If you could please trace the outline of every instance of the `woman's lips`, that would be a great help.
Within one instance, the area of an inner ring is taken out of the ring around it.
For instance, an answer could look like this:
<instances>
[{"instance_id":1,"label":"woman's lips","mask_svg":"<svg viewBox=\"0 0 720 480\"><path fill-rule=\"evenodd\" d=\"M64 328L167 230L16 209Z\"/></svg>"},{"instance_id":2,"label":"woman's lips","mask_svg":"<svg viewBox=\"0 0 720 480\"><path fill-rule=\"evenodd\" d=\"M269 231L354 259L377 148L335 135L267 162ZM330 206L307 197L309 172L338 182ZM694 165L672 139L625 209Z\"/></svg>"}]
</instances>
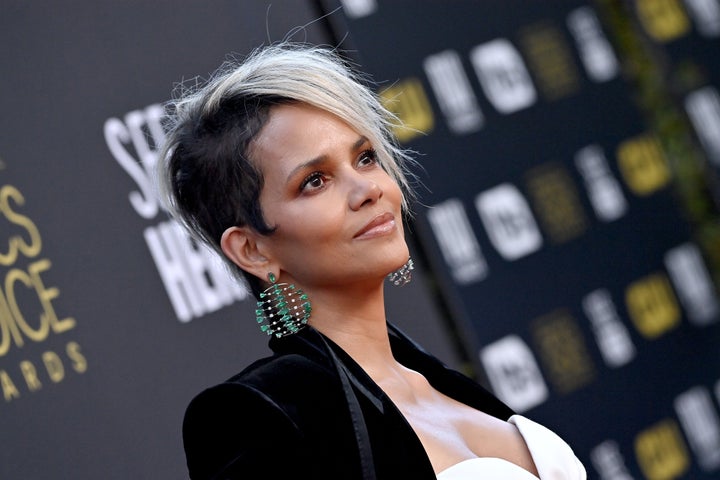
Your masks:
<instances>
[{"instance_id":1,"label":"woman's lips","mask_svg":"<svg viewBox=\"0 0 720 480\"><path fill-rule=\"evenodd\" d=\"M358 239L365 238L370 238L387 234L391 232L396 228L396 224L394 215L388 212L386 212L375 217L359 231L355 234L354 238Z\"/></svg>"}]
</instances>

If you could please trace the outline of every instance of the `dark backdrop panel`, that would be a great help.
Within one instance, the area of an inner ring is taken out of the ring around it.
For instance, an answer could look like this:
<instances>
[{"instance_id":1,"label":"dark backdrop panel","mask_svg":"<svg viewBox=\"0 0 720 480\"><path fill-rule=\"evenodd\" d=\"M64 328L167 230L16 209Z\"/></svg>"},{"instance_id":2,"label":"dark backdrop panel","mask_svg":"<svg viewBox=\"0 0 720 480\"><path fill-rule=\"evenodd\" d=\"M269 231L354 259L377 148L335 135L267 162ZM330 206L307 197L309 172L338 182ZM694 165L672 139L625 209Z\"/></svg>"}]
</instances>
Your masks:
<instances>
[{"instance_id":1,"label":"dark backdrop panel","mask_svg":"<svg viewBox=\"0 0 720 480\"><path fill-rule=\"evenodd\" d=\"M175 82L208 76L232 51L242 55L258 45L283 38L288 31L317 19L311 3L236 1L209 2L5 2L0 23L2 43L0 62L3 66L0 125L0 445L0 475L3 479L90 478L182 478L186 477L180 432L182 415L189 399L203 388L227 378L269 350L253 319L253 303L212 258L188 241L158 208L149 188L148 169L163 133L159 127L160 103L166 101ZM389 316L453 365L459 361L448 340L419 270L415 284L389 293ZM315 21L292 38L327 44L322 23Z\"/></svg>"},{"instance_id":2,"label":"dark backdrop panel","mask_svg":"<svg viewBox=\"0 0 720 480\"><path fill-rule=\"evenodd\" d=\"M668 147L679 151L684 161L679 180L681 184L691 184L698 176L703 178L707 190L684 188L683 198L694 221L700 226L709 260L716 270L720 269L720 243L713 218L703 210L703 202L720 204L720 88L720 3L716 0L690 0L685 2L660 2L656 9L639 1L625 3L629 18L635 23L640 45L644 48L643 56L656 59L654 73L640 67L635 75L646 92L643 97L658 128L666 131L665 137L669 137ZM675 119L669 114L667 106L650 93L657 88L664 89L679 112ZM682 124L690 124L690 137L697 141L690 145L679 131ZM647 62L638 62L646 66Z\"/></svg>"},{"instance_id":3,"label":"dark backdrop panel","mask_svg":"<svg viewBox=\"0 0 720 480\"><path fill-rule=\"evenodd\" d=\"M349 32L347 44L356 50L389 104L412 129L398 130L405 144L419 152L427 190L423 190L416 225L423 248L448 300L465 343L494 390L513 407L550 426L569 441L588 468L591 478L716 478L720 469L720 382L718 304L716 288L673 188L674 174L662 141L635 102L636 93L622 75L623 60L592 2L584 1L527 2L357 1L326 2L328 10L344 3L344 17L332 17L339 38ZM684 8L681 1L637 1L647 9Z\"/></svg>"}]
</instances>

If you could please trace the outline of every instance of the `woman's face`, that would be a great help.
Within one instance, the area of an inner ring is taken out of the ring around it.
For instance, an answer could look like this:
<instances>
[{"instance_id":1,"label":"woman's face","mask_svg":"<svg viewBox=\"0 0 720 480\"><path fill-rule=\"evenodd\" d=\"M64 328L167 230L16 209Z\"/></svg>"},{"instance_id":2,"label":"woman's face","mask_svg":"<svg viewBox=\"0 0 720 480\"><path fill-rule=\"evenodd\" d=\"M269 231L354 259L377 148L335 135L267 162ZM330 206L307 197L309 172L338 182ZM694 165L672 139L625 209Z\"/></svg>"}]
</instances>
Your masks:
<instances>
[{"instance_id":1,"label":"woman's face","mask_svg":"<svg viewBox=\"0 0 720 480\"><path fill-rule=\"evenodd\" d=\"M264 185L260 198L263 213L269 225L276 227L276 231L261 240L280 270L279 280L296 282L305 290L315 287L335 287L350 283L377 281L406 262L409 254L403 235L401 212L401 192L397 184L380 166L370 142L334 115L306 104L292 104L273 107L268 120L253 142L251 154L264 176Z\"/></svg>"}]
</instances>

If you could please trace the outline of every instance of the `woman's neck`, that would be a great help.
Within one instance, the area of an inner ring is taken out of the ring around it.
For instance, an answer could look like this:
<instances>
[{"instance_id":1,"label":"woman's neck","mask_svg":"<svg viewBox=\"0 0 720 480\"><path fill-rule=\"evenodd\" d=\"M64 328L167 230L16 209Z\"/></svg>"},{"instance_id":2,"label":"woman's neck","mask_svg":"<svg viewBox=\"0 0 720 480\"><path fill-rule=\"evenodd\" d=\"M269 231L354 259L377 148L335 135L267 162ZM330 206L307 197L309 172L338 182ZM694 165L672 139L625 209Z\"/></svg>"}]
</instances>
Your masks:
<instances>
[{"instance_id":1,"label":"woman's neck","mask_svg":"<svg viewBox=\"0 0 720 480\"><path fill-rule=\"evenodd\" d=\"M371 372L381 375L386 371L398 365L392 354L386 322L383 286L368 290L353 291L349 294L334 292L313 292L311 299L313 306L313 311L310 324L337 344L377 381Z\"/></svg>"}]
</instances>

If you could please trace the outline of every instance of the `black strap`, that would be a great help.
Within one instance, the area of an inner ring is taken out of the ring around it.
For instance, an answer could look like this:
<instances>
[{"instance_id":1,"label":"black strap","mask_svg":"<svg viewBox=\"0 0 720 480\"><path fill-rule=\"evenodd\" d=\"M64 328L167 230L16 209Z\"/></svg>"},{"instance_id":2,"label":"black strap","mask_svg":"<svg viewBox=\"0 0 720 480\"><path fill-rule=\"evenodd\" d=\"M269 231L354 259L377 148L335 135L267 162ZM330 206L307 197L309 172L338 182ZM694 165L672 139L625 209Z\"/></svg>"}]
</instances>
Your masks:
<instances>
[{"instance_id":1,"label":"black strap","mask_svg":"<svg viewBox=\"0 0 720 480\"><path fill-rule=\"evenodd\" d=\"M373 457L370 440L363 414L357 397L350 383L350 378L352 378L357 386L359 383L338 357L322 335L320 335L329 355L337 370L341 381L349 409L352 421L360 458L362 474L363 480L375 480L376 478ZM382 410L382 406L378 407Z\"/></svg>"}]
</instances>

